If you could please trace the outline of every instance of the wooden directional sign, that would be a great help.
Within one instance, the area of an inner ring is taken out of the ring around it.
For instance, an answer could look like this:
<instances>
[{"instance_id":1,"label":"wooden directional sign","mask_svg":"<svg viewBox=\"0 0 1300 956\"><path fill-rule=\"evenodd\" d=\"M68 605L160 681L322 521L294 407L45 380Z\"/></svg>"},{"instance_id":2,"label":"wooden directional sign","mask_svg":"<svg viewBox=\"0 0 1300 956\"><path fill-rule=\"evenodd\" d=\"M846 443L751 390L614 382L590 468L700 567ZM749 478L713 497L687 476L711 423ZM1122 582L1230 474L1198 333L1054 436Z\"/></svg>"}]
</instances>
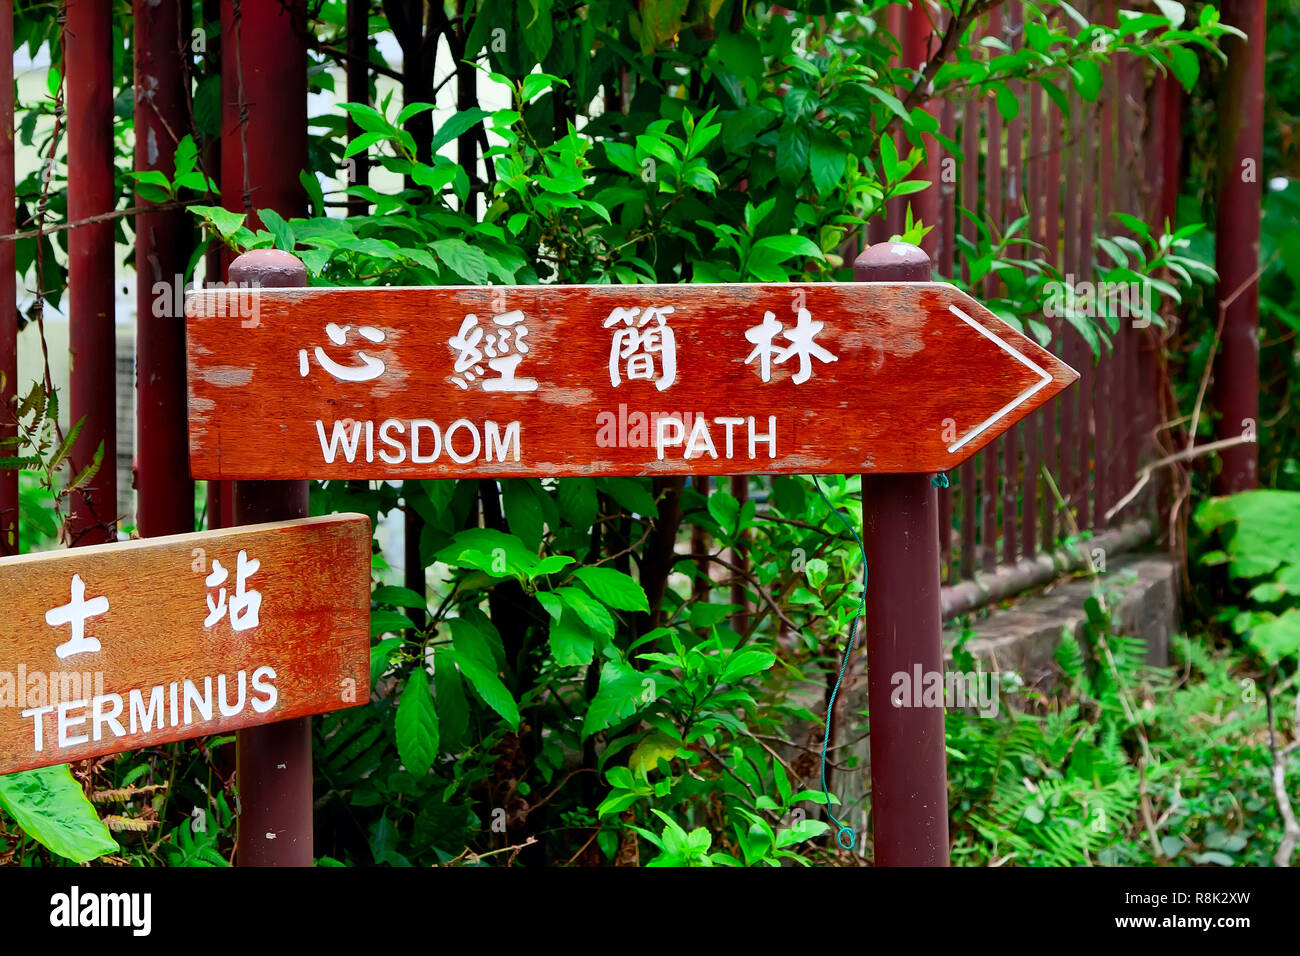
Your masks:
<instances>
[{"instance_id":1,"label":"wooden directional sign","mask_svg":"<svg viewBox=\"0 0 1300 956\"><path fill-rule=\"evenodd\" d=\"M49 765L353 706L369 698L370 523L364 515L335 516L151 539L0 559L0 774Z\"/></svg>"},{"instance_id":2,"label":"wooden directional sign","mask_svg":"<svg viewBox=\"0 0 1300 956\"><path fill-rule=\"evenodd\" d=\"M187 307L192 472L199 479L416 478L529 475L922 472L951 469L1070 384L1077 374L961 291L942 283L801 284L284 289L192 292Z\"/></svg>"}]
</instances>

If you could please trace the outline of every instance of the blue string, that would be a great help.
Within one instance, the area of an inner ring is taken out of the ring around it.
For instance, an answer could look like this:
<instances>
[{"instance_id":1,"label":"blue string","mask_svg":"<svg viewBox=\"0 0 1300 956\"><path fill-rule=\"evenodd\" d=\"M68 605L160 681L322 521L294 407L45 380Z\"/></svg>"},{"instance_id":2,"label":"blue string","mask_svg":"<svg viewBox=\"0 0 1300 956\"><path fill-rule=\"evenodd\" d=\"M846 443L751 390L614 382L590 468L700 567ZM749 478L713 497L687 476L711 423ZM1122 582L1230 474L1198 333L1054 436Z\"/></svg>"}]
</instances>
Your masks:
<instances>
[{"instance_id":1,"label":"blue string","mask_svg":"<svg viewBox=\"0 0 1300 956\"><path fill-rule=\"evenodd\" d=\"M812 475L813 483L830 510L853 536L861 552L863 569L862 594L851 623L850 634L837 679L832 689L827 709L825 732L821 757L820 775L828 815L837 827L836 841L843 849L852 850L857 842L854 829L837 818L832 811L829 791L826 782L826 765L829 742L830 722L837 696L850 658L856 647L858 623L865 609L865 599L868 577L867 559L863 542L856 529L832 503L823 490L817 476ZM950 488L948 476L944 473L939 473L931 477L931 484L937 488Z\"/></svg>"},{"instance_id":2,"label":"blue string","mask_svg":"<svg viewBox=\"0 0 1300 956\"><path fill-rule=\"evenodd\" d=\"M829 791L826 782L826 767L831 717L835 703L850 657L856 646L858 622L865 609L865 598L868 575L867 561L863 542L857 531L838 509L834 507L820 485L818 478L814 474L813 483L830 510L853 536L861 552L863 572L863 588L858 607L853 617L850 630L850 638L844 654L841 666L828 703L820 770L822 787L826 802L827 814L837 827L837 843L846 850L852 850L856 841L856 834L853 828L839 820L832 811Z\"/></svg>"}]
</instances>

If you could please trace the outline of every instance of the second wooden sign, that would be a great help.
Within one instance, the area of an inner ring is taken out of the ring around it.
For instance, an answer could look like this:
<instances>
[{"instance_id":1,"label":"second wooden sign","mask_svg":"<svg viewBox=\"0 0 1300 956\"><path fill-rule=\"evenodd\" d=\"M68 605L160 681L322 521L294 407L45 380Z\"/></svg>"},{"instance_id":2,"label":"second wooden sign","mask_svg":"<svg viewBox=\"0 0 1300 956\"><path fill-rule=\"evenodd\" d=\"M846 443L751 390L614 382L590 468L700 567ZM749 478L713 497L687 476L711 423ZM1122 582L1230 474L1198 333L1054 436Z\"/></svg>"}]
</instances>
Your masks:
<instances>
[{"instance_id":1,"label":"second wooden sign","mask_svg":"<svg viewBox=\"0 0 1300 956\"><path fill-rule=\"evenodd\" d=\"M363 515L334 516L0 558L0 774L55 764L353 706L369 700L370 521Z\"/></svg>"}]
</instances>

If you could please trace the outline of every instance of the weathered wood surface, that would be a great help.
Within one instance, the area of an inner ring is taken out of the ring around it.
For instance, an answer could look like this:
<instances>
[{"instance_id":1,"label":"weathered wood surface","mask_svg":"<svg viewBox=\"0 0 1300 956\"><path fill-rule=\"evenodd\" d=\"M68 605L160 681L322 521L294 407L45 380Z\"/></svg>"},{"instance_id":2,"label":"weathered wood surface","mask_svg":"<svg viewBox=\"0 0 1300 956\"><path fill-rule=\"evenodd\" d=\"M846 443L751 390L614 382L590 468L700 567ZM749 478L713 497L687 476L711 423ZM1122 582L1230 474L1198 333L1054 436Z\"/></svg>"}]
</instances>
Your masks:
<instances>
[{"instance_id":1,"label":"weathered wood surface","mask_svg":"<svg viewBox=\"0 0 1300 956\"><path fill-rule=\"evenodd\" d=\"M363 515L337 515L0 559L0 774L339 709L367 702L369 693L370 522ZM79 644L74 635L78 589L85 604Z\"/></svg>"},{"instance_id":2,"label":"weathered wood surface","mask_svg":"<svg viewBox=\"0 0 1300 956\"><path fill-rule=\"evenodd\" d=\"M285 289L192 293L187 303L191 465L199 479L433 478L474 476L918 472L946 470L958 464L1074 381L1078 374L957 289L941 282L796 284Z\"/></svg>"}]
</instances>

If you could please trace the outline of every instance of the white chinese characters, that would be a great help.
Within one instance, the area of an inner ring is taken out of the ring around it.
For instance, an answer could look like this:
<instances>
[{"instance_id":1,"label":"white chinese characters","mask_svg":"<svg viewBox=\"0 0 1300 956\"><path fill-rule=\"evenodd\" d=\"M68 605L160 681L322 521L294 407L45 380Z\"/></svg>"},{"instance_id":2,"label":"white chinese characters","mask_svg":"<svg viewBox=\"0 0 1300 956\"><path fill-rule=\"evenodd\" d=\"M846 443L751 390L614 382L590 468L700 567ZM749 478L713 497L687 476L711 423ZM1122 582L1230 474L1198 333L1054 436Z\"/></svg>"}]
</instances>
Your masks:
<instances>
[{"instance_id":1,"label":"white chinese characters","mask_svg":"<svg viewBox=\"0 0 1300 956\"><path fill-rule=\"evenodd\" d=\"M539 386L535 379L516 377L516 372L529 350L526 338L528 332L523 311L515 310L492 317L492 326L486 332L480 326L478 316L472 313L466 315L457 333L448 339L448 346L457 352L452 382L462 389L467 389L478 378L484 392L535 392ZM487 366L498 373L498 377L488 377L482 366L486 354Z\"/></svg>"},{"instance_id":2,"label":"white chinese characters","mask_svg":"<svg viewBox=\"0 0 1300 956\"><path fill-rule=\"evenodd\" d=\"M107 597L101 596L85 601L85 585L79 574L74 574L71 584L71 600L68 604L57 607L46 612L45 619L52 628L71 624L71 638L56 648L56 656L62 660L77 654L99 652L102 646L98 639L85 633L86 622L89 618L105 614L110 606Z\"/></svg>"},{"instance_id":3,"label":"white chinese characters","mask_svg":"<svg viewBox=\"0 0 1300 956\"><path fill-rule=\"evenodd\" d=\"M320 346L315 346L314 355L321 368L340 381L357 383L371 381L381 376L386 369L383 361L360 350L355 354L361 365L343 365L330 358ZM327 323L325 330L330 341L337 346L345 346L351 326L341 326L334 323ZM387 335L381 330L369 325L356 328L357 335L372 343L379 344L385 341ZM299 374L304 377L309 374L310 366L307 349L300 349L299 354Z\"/></svg>"},{"instance_id":4,"label":"white chinese characters","mask_svg":"<svg viewBox=\"0 0 1300 956\"><path fill-rule=\"evenodd\" d=\"M745 338L756 346L745 359L746 364L758 359L761 380L769 383L771 376L771 365L783 363L792 357L799 357L799 367L792 377L793 383L797 385L808 381L812 374L811 358L815 358L824 363L836 362L838 358L813 340L824 329L824 323L813 320L808 309L798 309L796 326L791 331L784 331L784 327L770 310L765 312L763 322L746 331ZM777 347L773 342L778 334L782 334L791 344L785 347Z\"/></svg>"},{"instance_id":5,"label":"white chinese characters","mask_svg":"<svg viewBox=\"0 0 1300 956\"><path fill-rule=\"evenodd\" d=\"M237 558L235 591L227 600L227 589L223 586L228 580L229 572L217 559L212 560L213 570L205 579L206 587L219 589L216 598L209 594L206 598L209 613L204 622L204 627L210 629L223 619L228 612L232 629L237 633L256 627L260 622L260 612L262 597L259 591L247 588L247 580L260 569L260 561L248 558L246 551L240 550Z\"/></svg>"},{"instance_id":6,"label":"white chinese characters","mask_svg":"<svg viewBox=\"0 0 1300 956\"><path fill-rule=\"evenodd\" d=\"M506 310L503 298L491 308L491 317L466 312L456 330L445 339L451 355L451 368L446 380L465 392L476 388L486 393L536 393L540 380L523 373L531 370L533 320L522 309ZM671 320L680 305L624 305L612 306L601 326L610 334L607 371L613 389L635 382L653 383L656 390L663 393L679 381L679 338ZM789 363L788 378L797 386L813 379L817 363L828 364L840 361L821 340L826 323L814 319L810 310L796 303L794 324L783 323L772 310L764 310L762 321L743 330L744 339L752 346L741 362L752 366L763 383L771 383L776 366ZM320 346L299 349L299 375L307 377L315 365L338 381L353 383L373 382L390 371L392 351L371 354L359 347L347 358L333 358ZM390 341L393 333L371 325L352 326L328 323L324 329L332 345L342 348L357 338L376 345ZM713 328L695 328L709 355L716 353ZM737 348L731 360L740 357Z\"/></svg>"},{"instance_id":7,"label":"white chinese characters","mask_svg":"<svg viewBox=\"0 0 1300 956\"><path fill-rule=\"evenodd\" d=\"M653 308L615 308L604 322L604 328L619 327L612 337L609 364L610 379L612 387L619 387L621 380L620 370L628 381L639 380L655 381L656 390L663 391L672 385L676 378L676 343L673 329L667 325L666 316L674 312L674 306ZM656 376L656 356L660 361Z\"/></svg>"}]
</instances>

